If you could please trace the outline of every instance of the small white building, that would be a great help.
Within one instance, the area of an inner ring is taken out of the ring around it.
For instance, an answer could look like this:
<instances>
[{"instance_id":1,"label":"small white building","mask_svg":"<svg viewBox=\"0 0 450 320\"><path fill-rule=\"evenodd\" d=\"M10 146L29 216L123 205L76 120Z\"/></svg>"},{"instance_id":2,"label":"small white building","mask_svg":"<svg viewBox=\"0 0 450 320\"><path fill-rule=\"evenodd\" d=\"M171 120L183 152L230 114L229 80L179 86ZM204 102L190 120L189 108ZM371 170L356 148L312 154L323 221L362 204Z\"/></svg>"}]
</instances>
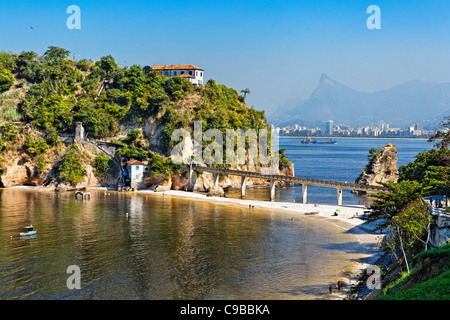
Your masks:
<instances>
[{"instance_id":1,"label":"small white building","mask_svg":"<svg viewBox=\"0 0 450 320\"><path fill-rule=\"evenodd\" d=\"M192 83L196 85L202 85L204 76L203 74L204 70L200 68L193 65L160 65L154 66L149 67L149 71L156 71L160 74L168 77L172 77L179 76L188 80Z\"/></svg>"},{"instance_id":2,"label":"small white building","mask_svg":"<svg viewBox=\"0 0 450 320\"><path fill-rule=\"evenodd\" d=\"M127 162L126 163L126 171L124 172L124 176L129 179L130 187L136 189L142 188L143 187L144 177L144 172L148 172L149 168L147 165L148 164L147 162L143 162L136 160L131 160Z\"/></svg>"}]
</instances>

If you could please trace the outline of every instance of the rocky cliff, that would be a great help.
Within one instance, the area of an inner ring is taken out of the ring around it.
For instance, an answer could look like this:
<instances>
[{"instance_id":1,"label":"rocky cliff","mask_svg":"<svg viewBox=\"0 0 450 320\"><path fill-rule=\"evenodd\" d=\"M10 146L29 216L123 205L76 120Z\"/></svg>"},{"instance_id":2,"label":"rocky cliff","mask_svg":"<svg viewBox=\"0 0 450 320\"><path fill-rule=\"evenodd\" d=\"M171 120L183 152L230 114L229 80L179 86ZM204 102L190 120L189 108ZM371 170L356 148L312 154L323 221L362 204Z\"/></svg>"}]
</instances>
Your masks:
<instances>
[{"instance_id":1,"label":"rocky cliff","mask_svg":"<svg viewBox=\"0 0 450 320\"><path fill-rule=\"evenodd\" d=\"M369 150L369 161L368 165L364 168L359 176L355 181L355 183L369 185L379 186L380 182L385 183L391 181L395 182L398 180L397 159L397 147L393 144L390 143L377 150L373 149ZM361 191L360 191L357 193L366 193Z\"/></svg>"},{"instance_id":2,"label":"rocky cliff","mask_svg":"<svg viewBox=\"0 0 450 320\"><path fill-rule=\"evenodd\" d=\"M93 159L99 154L105 154L114 159L114 152L108 152L102 144L90 139L85 139L81 141L67 139L63 142L61 136L56 146L48 149L45 154L45 164L39 168L39 156L31 155L26 152L24 144L26 134L20 134L16 144L3 154L3 172L0 176L0 187L7 188L26 185L31 186L43 186L46 191L63 191L76 190L95 187L102 187L115 188L120 174L120 170L117 164L112 167L107 175L98 175L94 167ZM189 176L189 169L188 165L183 165L178 171L170 174L145 174L144 179L145 188L159 192L170 190L189 190L190 185ZM81 164L85 171L85 176L81 181L75 184L60 179L58 172L63 156L71 145L76 145L82 155L82 160ZM205 172L198 175L194 172L196 183L193 192L207 192L219 196L224 196L224 189L233 188L240 188L241 178L237 176L222 176L219 180L219 187L215 187L213 175ZM237 165L229 167L229 169L260 172L264 169L258 165ZM251 178L246 178L247 187L255 186L268 185L267 180ZM294 166L283 166L275 174L294 176ZM43 138L41 134L33 131L33 135ZM285 186L280 181L277 186Z\"/></svg>"}]
</instances>

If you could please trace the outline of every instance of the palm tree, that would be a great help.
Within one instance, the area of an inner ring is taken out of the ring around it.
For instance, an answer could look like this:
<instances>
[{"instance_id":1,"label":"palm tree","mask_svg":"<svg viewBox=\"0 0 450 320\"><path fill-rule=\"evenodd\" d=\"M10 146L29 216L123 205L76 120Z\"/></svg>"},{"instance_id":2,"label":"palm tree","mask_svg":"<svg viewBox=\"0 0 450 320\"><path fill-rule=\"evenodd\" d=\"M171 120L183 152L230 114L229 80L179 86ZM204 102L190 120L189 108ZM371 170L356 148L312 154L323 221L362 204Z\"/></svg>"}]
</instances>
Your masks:
<instances>
[{"instance_id":1,"label":"palm tree","mask_svg":"<svg viewBox=\"0 0 450 320\"><path fill-rule=\"evenodd\" d=\"M251 90L250 92L249 88L244 89L246 90L241 90L242 93L244 93L244 100L246 97L246 95L251 93Z\"/></svg>"}]
</instances>

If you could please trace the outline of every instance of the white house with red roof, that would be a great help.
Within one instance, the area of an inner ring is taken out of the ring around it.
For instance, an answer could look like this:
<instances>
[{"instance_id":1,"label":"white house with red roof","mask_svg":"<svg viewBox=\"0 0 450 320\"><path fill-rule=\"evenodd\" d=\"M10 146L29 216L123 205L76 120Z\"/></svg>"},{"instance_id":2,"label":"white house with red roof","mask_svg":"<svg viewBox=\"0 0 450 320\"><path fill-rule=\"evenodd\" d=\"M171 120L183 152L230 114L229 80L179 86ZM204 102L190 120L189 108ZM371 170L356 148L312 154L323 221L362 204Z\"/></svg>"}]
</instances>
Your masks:
<instances>
[{"instance_id":1,"label":"white house with red roof","mask_svg":"<svg viewBox=\"0 0 450 320\"><path fill-rule=\"evenodd\" d=\"M197 67L193 65L157 65L149 67L149 71L157 71L161 75L169 77L173 77L178 76L184 78L188 80L192 83L196 85L203 85L203 75L204 69Z\"/></svg>"},{"instance_id":2,"label":"white house with red roof","mask_svg":"<svg viewBox=\"0 0 450 320\"><path fill-rule=\"evenodd\" d=\"M129 181L130 187L136 189L136 190L144 187L143 183L144 179L144 172L149 172L148 161L140 161L132 159L127 162L125 167L122 173L124 177L125 181Z\"/></svg>"}]
</instances>

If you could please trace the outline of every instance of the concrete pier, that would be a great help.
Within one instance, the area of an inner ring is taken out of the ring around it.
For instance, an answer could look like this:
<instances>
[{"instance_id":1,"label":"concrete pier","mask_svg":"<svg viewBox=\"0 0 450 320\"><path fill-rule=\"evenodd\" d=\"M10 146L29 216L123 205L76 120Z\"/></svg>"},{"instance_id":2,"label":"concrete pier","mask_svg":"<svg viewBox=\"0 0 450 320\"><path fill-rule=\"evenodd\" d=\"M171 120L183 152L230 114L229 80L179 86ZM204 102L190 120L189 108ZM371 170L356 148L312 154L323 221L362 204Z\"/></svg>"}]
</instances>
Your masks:
<instances>
[{"instance_id":1,"label":"concrete pier","mask_svg":"<svg viewBox=\"0 0 450 320\"><path fill-rule=\"evenodd\" d=\"M215 175L214 181L215 185L219 174L241 176L241 196L245 198L245 178L248 177L263 179L270 181L270 201L275 201L275 181L283 181L289 183L302 184L302 195L303 197L302 202L307 204L307 189L308 185L312 185L336 188L337 190L337 204L342 206L342 190L344 189L365 191L370 193L385 192L390 192L390 189L380 186L373 186L361 184L343 182L335 181L306 178L280 175L273 175L260 173L256 172L226 169L214 168L201 166L191 165L190 173L191 185L195 185L196 175L194 171L201 173L202 172L209 172Z\"/></svg>"},{"instance_id":2,"label":"concrete pier","mask_svg":"<svg viewBox=\"0 0 450 320\"><path fill-rule=\"evenodd\" d=\"M275 185L276 181L274 180L270 180L270 201L275 201Z\"/></svg>"},{"instance_id":3,"label":"concrete pier","mask_svg":"<svg viewBox=\"0 0 450 320\"><path fill-rule=\"evenodd\" d=\"M217 187L219 186L219 174L213 174L214 186Z\"/></svg>"},{"instance_id":4,"label":"concrete pier","mask_svg":"<svg viewBox=\"0 0 450 320\"><path fill-rule=\"evenodd\" d=\"M337 203L338 205L342 205L342 188L337 188Z\"/></svg>"},{"instance_id":5,"label":"concrete pier","mask_svg":"<svg viewBox=\"0 0 450 320\"><path fill-rule=\"evenodd\" d=\"M245 197L245 188L246 190L245 183L246 178L245 176L241 176L241 198L244 199Z\"/></svg>"},{"instance_id":6,"label":"concrete pier","mask_svg":"<svg viewBox=\"0 0 450 320\"><path fill-rule=\"evenodd\" d=\"M302 203L305 204L307 203L307 189L308 185L304 183L302 185Z\"/></svg>"},{"instance_id":7,"label":"concrete pier","mask_svg":"<svg viewBox=\"0 0 450 320\"><path fill-rule=\"evenodd\" d=\"M78 195L79 197L80 195L82 200L89 199L91 198L91 194L90 192L86 192L76 191L75 194L75 199L78 199Z\"/></svg>"}]
</instances>

